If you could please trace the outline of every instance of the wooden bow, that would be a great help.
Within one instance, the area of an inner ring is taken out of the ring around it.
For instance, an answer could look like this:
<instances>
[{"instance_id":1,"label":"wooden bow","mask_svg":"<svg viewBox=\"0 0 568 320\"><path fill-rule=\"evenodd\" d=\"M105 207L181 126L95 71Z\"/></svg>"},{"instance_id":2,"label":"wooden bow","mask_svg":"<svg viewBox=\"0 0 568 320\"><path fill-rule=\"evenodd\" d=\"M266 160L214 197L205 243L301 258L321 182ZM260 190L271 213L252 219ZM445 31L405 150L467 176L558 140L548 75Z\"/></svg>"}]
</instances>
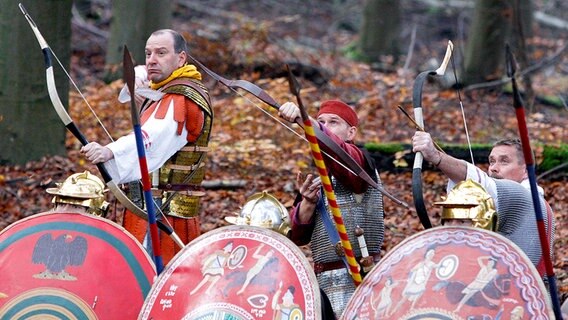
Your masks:
<instances>
[{"instance_id":1,"label":"wooden bow","mask_svg":"<svg viewBox=\"0 0 568 320\"><path fill-rule=\"evenodd\" d=\"M348 170L362 179L367 183L378 190L394 202L408 209L408 204L396 198L388 192L370 177L367 173L353 158L326 135L316 126L314 129L318 142L324 145L336 155L339 159L330 156L331 159L337 162ZM217 74L208 68L192 56L188 54L188 57L194 61L198 66L214 79L231 89L239 88L248 92L270 106L278 110L280 106L271 96L258 86L246 80L229 80Z\"/></svg>"},{"instance_id":2,"label":"wooden bow","mask_svg":"<svg viewBox=\"0 0 568 320\"><path fill-rule=\"evenodd\" d=\"M33 20L24 7L20 2L19 7L31 27L43 53L46 70L46 78L49 96L53 106L59 117L66 127L80 142L84 146L89 143L83 134L73 121L63 105L56 89L55 80L52 62L52 50L47 43ZM148 220L146 212L131 201L123 192L112 178L102 163L98 163L97 167L106 185L120 203L127 209L136 215L143 219ZM159 222L160 229L167 233L181 248L184 245L180 238L174 233L171 227Z\"/></svg>"},{"instance_id":3,"label":"wooden bow","mask_svg":"<svg viewBox=\"0 0 568 320\"><path fill-rule=\"evenodd\" d=\"M291 93L296 96L301 115L306 138L309 142L311 153L321 179L322 186L335 222L335 226L339 236L349 269L351 275L356 287L363 281L359 270L359 266L356 259L345 227L340 209L337 203L335 194L331 182L318 142L316 138L314 129L317 125L313 126L304 106L300 94L300 86L288 66L288 77Z\"/></svg>"},{"instance_id":4,"label":"wooden bow","mask_svg":"<svg viewBox=\"0 0 568 320\"><path fill-rule=\"evenodd\" d=\"M412 98L414 111L415 120L418 126L424 129L424 124L422 104L422 94L424 83L428 77L437 75L440 76L444 75L445 71L450 60L453 49L453 45L451 41L448 41L447 49L443 61L438 69L425 71L420 73L415 80L413 87L413 94ZM424 202L423 195L422 174L423 156L420 152L416 152L412 176L412 190L415 207L421 223L425 229L431 228L432 226Z\"/></svg>"}]
</instances>

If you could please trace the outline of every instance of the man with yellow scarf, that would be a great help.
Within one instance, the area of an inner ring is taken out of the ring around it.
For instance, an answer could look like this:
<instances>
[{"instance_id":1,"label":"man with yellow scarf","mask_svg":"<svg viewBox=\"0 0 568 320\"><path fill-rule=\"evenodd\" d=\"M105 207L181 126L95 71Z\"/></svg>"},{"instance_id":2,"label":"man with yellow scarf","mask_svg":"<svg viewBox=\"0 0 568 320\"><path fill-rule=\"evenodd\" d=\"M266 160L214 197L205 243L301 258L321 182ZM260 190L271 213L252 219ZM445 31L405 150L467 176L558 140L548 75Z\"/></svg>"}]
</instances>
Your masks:
<instances>
[{"instance_id":1,"label":"man with yellow scarf","mask_svg":"<svg viewBox=\"0 0 568 320\"><path fill-rule=\"evenodd\" d=\"M158 101L144 100L141 107L141 121L148 168L152 175L153 184L159 193L157 198L170 201L167 217L177 234L186 244L199 235L199 197L204 195L199 186L204 176L204 165L211 128L213 115L208 92L201 82L201 74L197 71L195 66L187 63L187 44L181 33L168 29L162 29L152 33L146 42L145 53L146 59L145 66L136 67L136 82L137 90L146 85L165 94ZM112 178L119 183L136 182L130 184L130 193L141 187L137 180L141 179L135 137L132 133L104 146L92 141L80 150L92 164L104 163ZM147 222L126 211L122 224L142 243L146 229ZM167 235L162 234L160 238L164 263L166 263L180 250Z\"/></svg>"}]
</instances>

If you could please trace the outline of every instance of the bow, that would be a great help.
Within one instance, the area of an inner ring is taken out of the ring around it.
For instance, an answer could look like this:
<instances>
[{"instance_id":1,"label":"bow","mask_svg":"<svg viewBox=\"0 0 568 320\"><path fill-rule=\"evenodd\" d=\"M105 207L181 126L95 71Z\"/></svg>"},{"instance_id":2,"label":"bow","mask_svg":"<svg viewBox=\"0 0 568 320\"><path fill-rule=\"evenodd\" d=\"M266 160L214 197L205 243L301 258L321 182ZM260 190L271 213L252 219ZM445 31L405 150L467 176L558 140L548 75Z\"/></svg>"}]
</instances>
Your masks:
<instances>
[{"instance_id":1,"label":"bow","mask_svg":"<svg viewBox=\"0 0 568 320\"><path fill-rule=\"evenodd\" d=\"M37 26L23 5L20 2L19 7L29 24L43 52L46 71L46 80L50 99L55 110L65 126L80 142L84 146L89 143L86 138L70 117L62 103L57 92L54 75L52 61L52 50L44 39ZM135 204L125 195L112 178L102 163L98 163L97 167L106 185L120 203L127 209L136 215L146 220L148 219L146 212ZM170 235L175 235L169 226L160 223L158 227ZM183 242L178 238L174 241L183 247Z\"/></svg>"},{"instance_id":2,"label":"bow","mask_svg":"<svg viewBox=\"0 0 568 320\"><path fill-rule=\"evenodd\" d=\"M550 248L549 241L546 235L546 231L540 202L540 198L536 181L535 166L533 155L530 145L528 130L526 123L525 114L522 99L517 87L515 76L516 69L514 58L509 46L507 44L506 51L507 75L511 78L515 112L518 124L519 134L530 185L530 189L533 203L541 247L542 257L544 261L546 274L549 284L549 291L551 298L556 319L562 319L561 310L557 292L557 288L555 278L552 262L550 256Z\"/></svg>"},{"instance_id":3,"label":"bow","mask_svg":"<svg viewBox=\"0 0 568 320\"><path fill-rule=\"evenodd\" d=\"M156 220L155 207L153 201L151 189L151 183L149 177L144 144L140 122L140 117L136 106L135 91L135 74L133 62L129 51L125 44L123 58L123 75L131 96L130 102L131 108L131 114L137 149L139 158L141 177L143 186L145 202L148 213L148 218L152 248L157 272L158 276L163 270L163 263L161 253L158 230Z\"/></svg>"},{"instance_id":4,"label":"bow","mask_svg":"<svg viewBox=\"0 0 568 320\"><path fill-rule=\"evenodd\" d=\"M340 162L334 157L328 155L330 159L334 160L370 185L378 190L394 202L406 208L409 208L407 204L392 195L371 178L365 170L346 152L337 145L333 140L323 133L318 126L313 126L318 142L324 145L336 155L342 161ZM246 80L230 80L223 77L210 70L195 58L188 53L188 57L194 61L198 66L214 79L231 89L240 88L248 92L270 106L278 110L280 106L271 96L258 86Z\"/></svg>"},{"instance_id":5,"label":"bow","mask_svg":"<svg viewBox=\"0 0 568 320\"><path fill-rule=\"evenodd\" d=\"M453 45L451 41L448 41L448 46L443 61L438 69L425 71L420 73L415 80L413 87L413 93L412 100L415 120L419 127L424 128L424 124L422 104L422 92L424 84L428 77L436 75L440 76L444 74L451 57L453 49ZM423 156L421 152L417 152L414 161L412 177L412 188L414 203L421 223L426 230L432 227L423 199L422 172Z\"/></svg>"},{"instance_id":6,"label":"bow","mask_svg":"<svg viewBox=\"0 0 568 320\"><path fill-rule=\"evenodd\" d=\"M321 179L322 186L335 222L335 226L341 240L341 245L344 251L348 268L353 279L355 286L357 286L363 281L359 271L359 266L357 262L343 221L341 212L336 200L336 198L319 146L318 141L316 138L314 128L303 104L300 94L300 88L298 82L287 65L288 71L288 79L291 93L296 96L304 128L306 138L309 142L313 159L318 171L319 176Z\"/></svg>"}]
</instances>

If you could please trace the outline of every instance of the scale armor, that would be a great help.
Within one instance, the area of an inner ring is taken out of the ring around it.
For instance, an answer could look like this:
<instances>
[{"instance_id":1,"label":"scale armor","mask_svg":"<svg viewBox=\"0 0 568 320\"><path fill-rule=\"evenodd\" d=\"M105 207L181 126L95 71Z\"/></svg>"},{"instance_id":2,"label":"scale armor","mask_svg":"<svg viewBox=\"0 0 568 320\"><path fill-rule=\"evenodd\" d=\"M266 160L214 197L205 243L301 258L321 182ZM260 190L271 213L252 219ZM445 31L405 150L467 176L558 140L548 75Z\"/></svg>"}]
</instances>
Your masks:
<instances>
[{"instance_id":1,"label":"scale armor","mask_svg":"<svg viewBox=\"0 0 568 320\"><path fill-rule=\"evenodd\" d=\"M212 125L213 111L210 104L208 91L202 83L191 79L186 80L193 85L177 84L167 87L164 92L184 95L192 100L201 108L205 115L204 120L203 130L196 142L188 144L174 155L160 168L159 181L159 189L164 191L163 199L167 199L171 193L175 193L169 205L170 209L169 214L174 216L183 217L194 217L198 215L199 211L199 207L200 197L204 196L204 192L199 191L201 182L204 178L205 172L205 164Z\"/></svg>"}]
</instances>

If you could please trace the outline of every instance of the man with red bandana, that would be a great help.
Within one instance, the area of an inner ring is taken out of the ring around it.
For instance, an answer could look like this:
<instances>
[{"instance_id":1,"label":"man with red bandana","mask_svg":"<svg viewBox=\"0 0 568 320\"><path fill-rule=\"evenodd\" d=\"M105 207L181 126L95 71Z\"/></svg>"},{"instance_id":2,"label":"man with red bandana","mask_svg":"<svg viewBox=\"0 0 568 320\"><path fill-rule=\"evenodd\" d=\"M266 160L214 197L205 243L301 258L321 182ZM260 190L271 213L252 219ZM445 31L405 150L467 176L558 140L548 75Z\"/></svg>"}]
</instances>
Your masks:
<instances>
[{"instance_id":1,"label":"man with red bandana","mask_svg":"<svg viewBox=\"0 0 568 320\"><path fill-rule=\"evenodd\" d=\"M204 175L204 164L212 122L213 112L210 105L209 94L201 82L201 75L193 65L187 63L188 48L185 39L178 32L168 29L162 29L151 34L147 41L145 49L146 64L135 68L137 77L136 83L137 88L148 86L165 94L157 101L144 99L141 108L141 127L144 138L148 168L153 174L153 184L158 186L159 198L167 199L172 195L169 207L168 219L172 221L175 231L186 244L199 235L198 209L201 192L197 191ZM136 182L130 185L130 189L139 188L140 170L134 133L130 133L105 146L92 142L82 148L81 152L94 164L103 163L115 181L119 183ZM141 241L146 228L146 222L127 212L124 218L123 225ZM165 264L179 250L168 236L161 236L162 250Z\"/></svg>"},{"instance_id":2,"label":"man with red bandana","mask_svg":"<svg viewBox=\"0 0 568 320\"><path fill-rule=\"evenodd\" d=\"M298 172L297 179L299 193L296 203L290 213L292 225L290 237L297 245L310 244L314 262L314 267L320 288L326 293L333 307L336 316L340 317L355 288L353 281L344 263L344 255L333 235L334 230L328 230L332 218L318 178L309 173L305 178ZM348 236L351 242L356 259L360 261L362 249L354 242L357 237L354 230L358 227L363 229L368 252L378 262L384 234L383 195L362 179L325 155L324 160L330 175L337 202L340 208ZM358 117L353 108L340 100L330 100L322 103L317 116L317 122L313 121L314 125L319 125L320 129L344 150L380 184L380 179L372 160L365 152L353 143L357 133ZM293 123L300 115L299 109L293 102L288 102L279 109L280 116ZM331 150L321 145L323 151L329 154L333 154Z\"/></svg>"}]
</instances>

